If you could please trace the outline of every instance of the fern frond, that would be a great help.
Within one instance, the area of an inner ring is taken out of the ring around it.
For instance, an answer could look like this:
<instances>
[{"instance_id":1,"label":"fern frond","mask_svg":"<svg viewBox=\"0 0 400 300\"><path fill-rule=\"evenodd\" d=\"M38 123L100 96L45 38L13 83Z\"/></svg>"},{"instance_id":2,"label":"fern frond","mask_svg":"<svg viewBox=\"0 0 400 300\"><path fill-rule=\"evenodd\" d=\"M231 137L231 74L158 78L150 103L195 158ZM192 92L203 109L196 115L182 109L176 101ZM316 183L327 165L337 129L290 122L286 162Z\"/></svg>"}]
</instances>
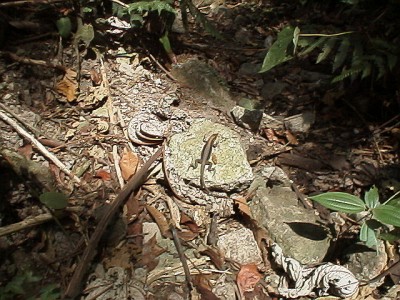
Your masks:
<instances>
[{"instance_id":1,"label":"fern frond","mask_svg":"<svg viewBox=\"0 0 400 300\"><path fill-rule=\"evenodd\" d=\"M379 79L385 75L387 69L385 66L385 61L383 57L379 55L375 54L377 55L371 55L366 57L376 66L376 67L378 70L378 74L376 78Z\"/></svg>"},{"instance_id":2,"label":"fern frond","mask_svg":"<svg viewBox=\"0 0 400 300\"><path fill-rule=\"evenodd\" d=\"M208 33L210 33L213 37L221 39L223 37L220 33L216 28L205 16L193 3L192 0L183 0L181 1L185 1L187 5L192 16L195 18L196 22L200 23Z\"/></svg>"},{"instance_id":3,"label":"fern frond","mask_svg":"<svg viewBox=\"0 0 400 300\"><path fill-rule=\"evenodd\" d=\"M342 81L347 78L360 73L362 72L362 68L356 68L354 69L352 68L348 70L343 70L341 74L333 78L334 79L330 82L335 83L341 81Z\"/></svg>"},{"instance_id":4,"label":"fern frond","mask_svg":"<svg viewBox=\"0 0 400 300\"><path fill-rule=\"evenodd\" d=\"M399 54L399 47L394 44L390 43L386 40L384 40L380 38L376 38L371 40L371 44L374 48L379 49L387 50L393 54Z\"/></svg>"},{"instance_id":5,"label":"fern frond","mask_svg":"<svg viewBox=\"0 0 400 300\"><path fill-rule=\"evenodd\" d=\"M142 13L148 11L157 11L159 15L160 15L162 11L165 11L170 12L174 14L176 13L175 9L171 6L171 4L166 1L159 0L156 0L152 1L141 1L132 3L128 5L128 11L129 13L136 12Z\"/></svg>"},{"instance_id":6,"label":"fern frond","mask_svg":"<svg viewBox=\"0 0 400 300\"><path fill-rule=\"evenodd\" d=\"M348 51L350 47L350 42L348 37L344 37L342 41L334 58L333 64L332 68L333 66L332 72L334 72L343 65L347 57Z\"/></svg>"},{"instance_id":7,"label":"fern frond","mask_svg":"<svg viewBox=\"0 0 400 300\"><path fill-rule=\"evenodd\" d=\"M327 37L323 37L316 39L314 42L303 47L309 46L307 48L300 52L299 52L298 56L304 56L310 53L316 48L318 47L318 48L325 43L328 38ZM304 46L300 44L300 42L299 41L299 46ZM300 40L304 40L306 39L302 39Z\"/></svg>"},{"instance_id":8,"label":"fern frond","mask_svg":"<svg viewBox=\"0 0 400 300\"><path fill-rule=\"evenodd\" d=\"M370 62L366 61L364 61L363 64L363 70L361 75L361 79L365 79L367 77L371 75L372 70L372 66Z\"/></svg>"},{"instance_id":9,"label":"fern frond","mask_svg":"<svg viewBox=\"0 0 400 300\"><path fill-rule=\"evenodd\" d=\"M389 70L392 71L397 64L398 60L398 56L394 55L390 53L386 53L387 63Z\"/></svg>"},{"instance_id":10,"label":"fern frond","mask_svg":"<svg viewBox=\"0 0 400 300\"><path fill-rule=\"evenodd\" d=\"M327 40L327 41L324 45L321 53L319 54L316 62L317 64L321 62L327 58L333 49L336 43L337 39L335 38L331 38Z\"/></svg>"}]
</instances>

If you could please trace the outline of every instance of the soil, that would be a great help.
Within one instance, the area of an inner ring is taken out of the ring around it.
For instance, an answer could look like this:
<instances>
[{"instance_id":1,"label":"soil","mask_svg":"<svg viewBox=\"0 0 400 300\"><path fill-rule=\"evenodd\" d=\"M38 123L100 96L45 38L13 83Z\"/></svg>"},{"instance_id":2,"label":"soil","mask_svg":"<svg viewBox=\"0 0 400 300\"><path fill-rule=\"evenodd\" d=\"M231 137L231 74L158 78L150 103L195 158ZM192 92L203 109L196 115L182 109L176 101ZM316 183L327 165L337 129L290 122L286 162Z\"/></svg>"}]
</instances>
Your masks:
<instances>
[{"instance_id":1,"label":"soil","mask_svg":"<svg viewBox=\"0 0 400 300\"><path fill-rule=\"evenodd\" d=\"M135 29L119 32L108 32L98 24L95 38L88 47L69 38L61 40L55 32L55 27L44 22L44 18L56 19L53 14L62 12L62 4L20 5L14 11L8 7L0 14L7 16L1 40L0 76L1 112L21 125L69 170L79 177L79 183L41 152L34 144L6 122L0 121L0 171L2 179L0 183L0 229L33 217L48 215L49 220L0 236L0 287L12 282L17 286L15 293L3 293L24 299L43 295L48 288L48 299L55 299L65 290L88 240L102 216L121 189L121 175L117 172L132 174L139 163L148 159L154 148L132 144L125 131L130 121L140 110L156 110L168 95L173 107L181 109L190 117L206 117L233 124L231 117L209 107L192 89L171 76L171 69L175 63L183 64L194 56L214 68L236 99L248 99L265 114L282 119L308 111L313 113L315 120L310 129L303 132L273 130L261 127L251 134L264 141L264 146L289 145L291 150L270 154L249 144L248 155L254 167L269 164L279 165L293 182L299 195L310 195L330 191L340 191L361 195L374 184L378 187L383 198L392 195L400 186L399 144L400 134L398 91L391 81L379 82L371 89L369 83L344 81L332 86L329 64L316 65L313 58L293 60L266 73L257 73L266 54L265 46L270 37L275 39L277 31L301 18L302 23L328 24L339 32L350 25L322 5L303 6L279 1L252 3L228 1L217 10L207 4L199 5L225 39L216 39L190 18L189 33L170 32L173 53L166 54L158 40L161 31L150 25L160 23L158 17L149 16L145 23L147 31ZM123 266L135 275L133 269L145 266L151 271L157 258L163 251L154 241L143 242L143 223L152 222L156 217L143 213L150 194L167 187L154 183L130 198L121 214L125 222L117 222L98 246L95 262L104 262L105 266ZM40 195L49 190L48 185L68 196L68 210L49 208L40 201ZM183 291L165 282L162 288L164 295L182 297ZM202 282L195 284L205 300L210 283L217 278L209 276L206 283ZM146 298L159 298L156 285L145 286ZM190 232L199 239L204 228L196 228L193 223ZM317 206L320 216L328 216L327 209ZM263 293L253 292L253 298L263 294L264 299L273 299ZM284 87L276 93L271 90L279 85ZM78 86L81 94L76 98Z\"/></svg>"}]
</instances>

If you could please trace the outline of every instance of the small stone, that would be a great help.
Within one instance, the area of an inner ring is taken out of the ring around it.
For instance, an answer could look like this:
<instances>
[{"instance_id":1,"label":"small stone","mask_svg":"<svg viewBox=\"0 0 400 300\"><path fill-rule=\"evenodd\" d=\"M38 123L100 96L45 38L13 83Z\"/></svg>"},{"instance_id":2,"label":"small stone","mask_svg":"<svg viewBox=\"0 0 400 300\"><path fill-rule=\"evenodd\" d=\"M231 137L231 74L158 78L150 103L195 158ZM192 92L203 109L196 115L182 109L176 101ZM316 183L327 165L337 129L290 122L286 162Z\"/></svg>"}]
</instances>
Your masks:
<instances>
[{"instance_id":1,"label":"small stone","mask_svg":"<svg viewBox=\"0 0 400 300\"><path fill-rule=\"evenodd\" d=\"M300 114L295 115L285 118L284 122L287 129L288 129L293 132L304 132L302 133L308 132L311 126L315 121L315 113L311 111L307 111Z\"/></svg>"},{"instance_id":2,"label":"small stone","mask_svg":"<svg viewBox=\"0 0 400 300\"><path fill-rule=\"evenodd\" d=\"M245 228L242 228L237 230L230 232L224 235L220 236L218 243L218 247L224 252L226 258L228 258L238 262L241 264L257 264L262 262L261 254L257 244L255 240L253 232L249 229Z\"/></svg>"},{"instance_id":3,"label":"small stone","mask_svg":"<svg viewBox=\"0 0 400 300\"><path fill-rule=\"evenodd\" d=\"M250 110L239 106L235 106L231 111L231 114L235 122L239 125L243 127L253 131L257 131L259 128L262 118L263 114L262 110Z\"/></svg>"}]
</instances>

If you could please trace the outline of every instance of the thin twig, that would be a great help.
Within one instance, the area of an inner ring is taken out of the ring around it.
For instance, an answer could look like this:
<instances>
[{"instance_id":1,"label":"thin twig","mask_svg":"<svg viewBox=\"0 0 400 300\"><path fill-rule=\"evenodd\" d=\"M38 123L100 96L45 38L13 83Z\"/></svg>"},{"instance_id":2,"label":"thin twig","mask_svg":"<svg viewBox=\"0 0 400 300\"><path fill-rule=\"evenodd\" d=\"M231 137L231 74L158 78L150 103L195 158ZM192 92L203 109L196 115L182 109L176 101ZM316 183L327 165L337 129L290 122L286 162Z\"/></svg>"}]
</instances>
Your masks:
<instances>
[{"instance_id":1,"label":"thin twig","mask_svg":"<svg viewBox=\"0 0 400 300\"><path fill-rule=\"evenodd\" d=\"M117 109L117 113L119 121L125 137L126 137L129 148L133 151L135 150L135 148L130 140L129 135L128 133L126 124L123 118L122 113L119 107Z\"/></svg>"},{"instance_id":2,"label":"thin twig","mask_svg":"<svg viewBox=\"0 0 400 300\"><path fill-rule=\"evenodd\" d=\"M2 3L0 3L0 7L16 6L30 4L50 4L60 2L67 2L64 0L22 0L20 1L14 1Z\"/></svg>"},{"instance_id":3,"label":"thin twig","mask_svg":"<svg viewBox=\"0 0 400 300\"><path fill-rule=\"evenodd\" d=\"M81 185L81 180L68 169L57 157L46 149L35 137L30 134L16 122L5 114L1 109L0 112L0 118L5 122L14 128L14 130L26 139L47 158L53 162L58 168L73 179L77 184Z\"/></svg>"},{"instance_id":4,"label":"thin twig","mask_svg":"<svg viewBox=\"0 0 400 300\"><path fill-rule=\"evenodd\" d=\"M112 2L116 3L124 7L130 7L128 5L118 0L112 0Z\"/></svg>"},{"instance_id":5,"label":"thin twig","mask_svg":"<svg viewBox=\"0 0 400 300\"><path fill-rule=\"evenodd\" d=\"M98 244L109 223L122 205L131 192L137 191L149 173L149 169L152 165L162 153L163 146L156 151L142 167L142 168L135 173L120 192L111 205L98 224L93 234L90 239L88 244L76 269L75 270L64 295L65 298L75 298L80 294L82 287L84 277L91 262L95 255Z\"/></svg>"},{"instance_id":6,"label":"thin twig","mask_svg":"<svg viewBox=\"0 0 400 300\"><path fill-rule=\"evenodd\" d=\"M193 289L192 284L190 271L187 262L183 249L182 244L181 246L180 240L178 236L176 228L172 225L171 224L170 229L172 233L174 243L177 250L180 261L181 261L185 276L188 290L189 292Z\"/></svg>"},{"instance_id":7,"label":"thin twig","mask_svg":"<svg viewBox=\"0 0 400 300\"><path fill-rule=\"evenodd\" d=\"M107 76L106 71L102 57L101 57L99 53L98 56L100 60L101 65L102 83L107 91L108 96L107 97L107 108L109 116L111 132L116 135L117 133L116 129L115 128L116 120L114 112L114 109L112 97ZM119 158L117 145L115 143L112 147L112 153L117 177L121 188L123 188L124 184L124 178L123 180L121 169L119 165L120 158Z\"/></svg>"},{"instance_id":8,"label":"thin twig","mask_svg":"<svg viewBox=\"0 0 400 300\"><path fill-rule=\"evenodd\" d=\"M178 81L175 77L158 62L152 54L149 54L149 56L153 62L155 62L160 69L172 80L176 82Z\"/></svg>"},{"instance_id":9,"label":"thin twig","mask_svg":"<svg viewBox=\"0 0 400 300\"><path fill-rule=\"evenodd\" d=\"M66 72L67 68L61 65L59 65L48 62L42 60L38 60L24 57L21 57L13 53L5 51L1 51L0 53L8 55L10 58L17 62L27 64L34 65L45 66L43 67L53 68Z\"/></svg>"},{"instance_id":10,"label":"thin twig","mask_svg":"<svg viewBox=\"0 0 400 300\"><path fill-rule=\"evenodd\" d=\"M53 215L49 212L34 217L30 217L22 221L12 224L6 226L0 227L0 237L3 236L13 233L39 225L49 221L53 219ZM70 207L65 209L66 211L71 212L78 212L82 211L82 207Z\"/></svg>"},{"instance_id":11,"label":"thin twig","mask_svg":"<svg viewBox=\"0 0 400 300\"><path fill-rule=\"evenodd\" d=\"M64 143L55 139L52 138L35 127L26 122L25 121L6 106L2 103L0 103L0 108L2 109L9 114L15 119L25 126L26 127L31 131L38 137L42 136L46 138L48 140L52 142L56 145L63 145Z\"/></svg>"}]
</instances>

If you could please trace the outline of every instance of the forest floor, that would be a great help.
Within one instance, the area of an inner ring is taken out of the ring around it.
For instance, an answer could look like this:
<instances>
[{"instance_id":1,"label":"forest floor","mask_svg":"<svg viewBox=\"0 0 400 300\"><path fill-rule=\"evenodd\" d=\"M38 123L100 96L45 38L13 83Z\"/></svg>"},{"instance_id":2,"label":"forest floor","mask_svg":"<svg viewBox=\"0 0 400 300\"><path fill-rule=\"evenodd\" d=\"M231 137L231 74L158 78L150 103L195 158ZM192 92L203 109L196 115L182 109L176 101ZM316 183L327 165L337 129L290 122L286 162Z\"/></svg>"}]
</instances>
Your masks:
<instances>
[{"instance_id":1,"label":"forest floor","mask_svg":"<svg viewBox=\"0 0 400 300\"><path fill-rule=\"evenodd\" d=\"M175 187L160 169L146 180L138 170L161 146L162 138L151 136L138 141L136 119L145 118L140 122L169 121L166 136L185 131L198 120L207 120L229 127L239 134L247 159L255 174L268 165L275 167L284 173L301 204L313 206L324 224L334 224L327 209L310 201L307 196L337 190L360 196L373 185L378 187L381 197L389 197L400 188L399 144L400 126L398 93L382 85L369 88L362 82L330 84L332 76L328 65L314 63L311 59L293 60L264 73L259 73L267 48L276 39L276 33L291 22L329 24L338 32L347 30L350 26L341 14L322 5L303 6L279 2L247 3L228 1L223 5L201 4L200 9L213 23L224 38L215 39L191 19L188 33L170 33L173 54L166 55L151 24L158 21L149 20L147 32L95 26L95 37L88 46L59 38L44 20L49 10L40 10L36 3L1 12L7 17L0 61L0 152L0 250L0 299L55 299L82 294L85 298L180 299L193 298L220 299L277 299L276 291L271 291L263 278L271 273L271 257L265 245L256 237L255 242L264 260L252 263L236 261L221 247L201 247L206 235L222 236L231 228L249 228L256 236L260 233L253 222L245 222L253 196L247 187L241 187L233 193L225 190L230 208L218 211L221 199L208 206L205 214L200 208L204 203L193 205L170 201L176 192L185 198L182 186ZM346 218L339 234L347 237L330 256L330 262L342 263L343 247L356 242L360 223ZM225 107L231 100L239 106L245 106L253 117L261 116L256 129L253 121L241 123ZM360 300L384 294L397 283L394 277L355 296ZM195 86L216 79L207 73L216 74L218 85L230 100L214 103L207 94L213 85ZM399 258L396 246L386 246L386 252L393 252L371 278L380 273ZM182 73L178 69L192 61L209 68L204 74L194 68ZM134 195L124 195L122 186L133 179ZM112 202L122 200L123 209L113 211ZM190 263L191 280L184 272L185 261ZM60 5L42 4L50 10L60 11ZM114 225L99 229L106 219ZM214 225L215 215L225 215ZM274 119L278 125L270 127L268 121ZM273 180L265 185L272 189L275 184ZM246 271L243 266L259 266ZM189 192L198 189L194 183ZM82 266L86 258L89 265Z\"/></svg>"}]
</instances>

